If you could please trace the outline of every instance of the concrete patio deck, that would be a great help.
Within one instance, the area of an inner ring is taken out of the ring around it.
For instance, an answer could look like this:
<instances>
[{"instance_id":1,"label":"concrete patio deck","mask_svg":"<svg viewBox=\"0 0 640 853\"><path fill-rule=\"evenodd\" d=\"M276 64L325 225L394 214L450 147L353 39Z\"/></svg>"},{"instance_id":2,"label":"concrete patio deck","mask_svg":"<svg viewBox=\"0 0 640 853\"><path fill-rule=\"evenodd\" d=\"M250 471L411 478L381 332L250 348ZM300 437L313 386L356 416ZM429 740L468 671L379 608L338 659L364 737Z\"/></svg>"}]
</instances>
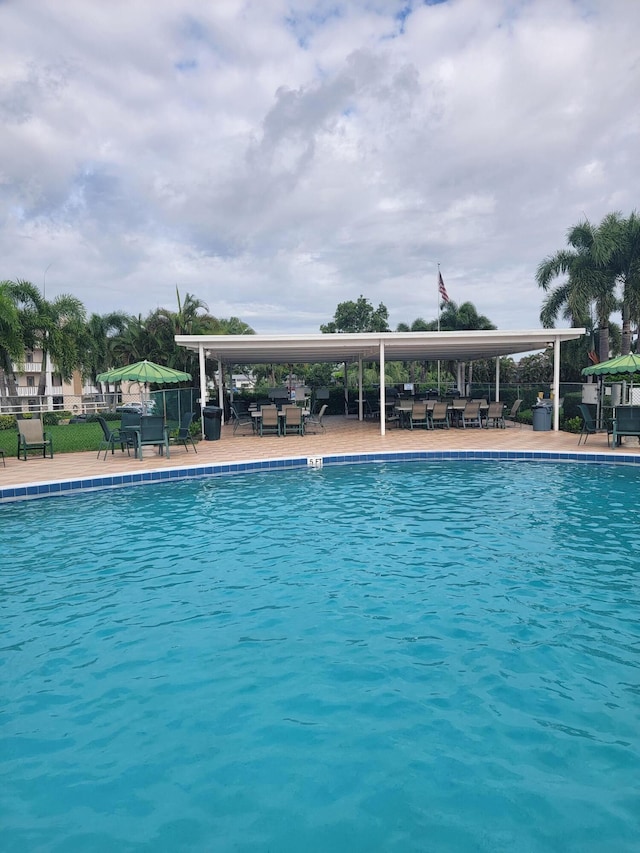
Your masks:
<instances>
[{"instance_id":1,"label":"concrete patio deck","mask_svg":"<svg viewBox=\"0 0 640 853\"><path fill-rule=\"evenodd\" d=\"M613 458L632 455L640 460L640 445L636 439L630 439L620 448L608 448L606 433L589 436L587 443L578 446L578 435L564 432L542 431L535 432L529 426L510 426L505 429L457 429L416 430L392 429L381 437L377 422L334 416L325 418L326 431L322 434L291 435L284 437L233 434L232 426L224 425L220 441L199 441L197 456L180 445L172 445L170 459L158 456L152 448L146 448L143 460L119 452L97 460L96 452L55 454L53 459L32 456L26 463L14 457L6 457L6 467L0 466L0 488L47 482L61 482L78 478L152 471L191 465L202 465L304 456L308 457L339 454L434 450L463 451L523 451L582 454L608 454Z\"/></svg>"}]
</instances>

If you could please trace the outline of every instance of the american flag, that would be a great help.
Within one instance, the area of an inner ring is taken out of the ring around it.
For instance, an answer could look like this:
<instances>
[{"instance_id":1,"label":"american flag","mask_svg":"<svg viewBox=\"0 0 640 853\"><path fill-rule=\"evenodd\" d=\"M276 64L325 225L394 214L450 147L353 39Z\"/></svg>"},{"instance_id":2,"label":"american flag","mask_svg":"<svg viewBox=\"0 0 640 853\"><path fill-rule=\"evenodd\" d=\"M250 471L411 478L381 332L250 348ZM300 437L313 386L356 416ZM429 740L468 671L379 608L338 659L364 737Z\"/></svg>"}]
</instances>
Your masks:
<instances>
[{"instance_id":1,"label":"american flag","mask_svg":"<svg viewBox=\"0 0 640 853\"><path fill-rule=\"evenodd\" d=\"M449 303L450 299L447 292L440 272L438 274L438 287L440 296L445 303Z\"/></svg>"}]
</instances>

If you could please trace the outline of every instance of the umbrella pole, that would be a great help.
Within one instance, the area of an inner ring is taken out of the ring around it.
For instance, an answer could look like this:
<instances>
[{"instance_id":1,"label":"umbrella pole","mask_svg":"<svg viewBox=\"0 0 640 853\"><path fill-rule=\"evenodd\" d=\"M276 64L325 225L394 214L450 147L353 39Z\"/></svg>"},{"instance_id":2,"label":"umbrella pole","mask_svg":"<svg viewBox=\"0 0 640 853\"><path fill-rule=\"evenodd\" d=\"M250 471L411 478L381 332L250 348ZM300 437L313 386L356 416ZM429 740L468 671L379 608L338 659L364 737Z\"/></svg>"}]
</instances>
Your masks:
<instances>
[{"instance_id":1,"label":"umbrella pole","mask_svg":"<svg viewBox=\"0 0 640 853\"><path fill-rule=\"evenodd\" d=\"M596 424L599 429L602 429L602 421L603 399L603 394L604 384L602 376L599 376L598 379L599 385L598 390L597 403L596 420Z\"/></svg>"}]
</instances>

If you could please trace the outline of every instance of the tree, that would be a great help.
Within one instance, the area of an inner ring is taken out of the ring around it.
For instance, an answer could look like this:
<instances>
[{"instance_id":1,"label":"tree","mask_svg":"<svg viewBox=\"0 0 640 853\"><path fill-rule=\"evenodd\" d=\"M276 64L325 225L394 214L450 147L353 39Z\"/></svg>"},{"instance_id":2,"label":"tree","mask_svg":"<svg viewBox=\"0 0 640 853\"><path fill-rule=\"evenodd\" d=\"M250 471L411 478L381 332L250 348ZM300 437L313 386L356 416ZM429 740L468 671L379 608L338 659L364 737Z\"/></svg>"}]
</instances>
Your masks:
<instances>
[{"instance_id":1,"label":"tree","mask_svg":"<svg viewBox=\"0 0 640 853\"><path fill-rule=\"evenodd\" d=\"M462 303L459 307L454 301L449 301L442 310L440 316L440 331L447 331L480 330L495 330L496 326L484 315L478 314L474 305L470 302Z\"/></svg>"},{"instance_id":2,"label":"tree","mask_svg":"<svg viewBox=\"0 0 640 853\"><path fill-rule=\"evenodd\" d=\"M478 313L472 302L466 302L459 305L452 301L448 301L440 313L440 331L495 330L496 326L484 315ZM458 371L459 381L461 381L464 371L464 364L458 365L458 370L455 362L447 362L446 368L454 377ZM484 359L473 363L475 367L484 374L490 374L492 368ZM471 368L469 374L469 384L471 381ZM495 366L493 369L495 374Z\"/></svg>"},{"instance_id":3,"label":"tree","mask_svg":"<svg viewBox=\"0 0 640 853\"><path fill-rule=\"evenodd\" d=\"M376 310L371 303L361 295L356 302L348 301L338 304L332 321L319 327L322 333L347 333L380 332L389 331L388 320L388 308L381 302Z\"/></svg>"},{"instance_id":4,"label":"tree","mask_svg":"<svg viewBox=\"0 0 640 853\"><path fill-rule=\"evenodd\" d=\"M4 282L5 290L18 308L24 348L42 348L44 364L50 358L63 379L69 380L74 370L82 367L82 345L85 338L86 311L80 300L69 294L61 294L52 301L47 301L35 286L26 281L18 280L14 282ZM39 396L44 396L46 383L46 372L42 371L40 377L38 391Z\"/></svg>"},{"instance_id":5,"label":"tree","mask_svg":"<svg viewBox=\"0 0 640 853\"><path fill-rule=\"evenodd\" d=\"M83 345L83 372L95 385L97 375L109 369L114 366L114 359L113 346L115 338L123 333L129 323L133 321L132 317L122 312L113 312L105 315L91 314L86 326L86 338Z\"/></svg>"},{"instance_id":6,"label":"tree","mask_svg":"<svg viewBox=\"0 0 640 853\"><path fill-rule=\"evenodd\" d=\"M609 317L619 304L615 294L616 274L604 259L612 257L613 243L610 236L604 242L609 246L605 253L602 230L586 220L570 228L567 234L568 249L563 249L546 258L540 263L536 272L536 279L540 287L548 294L543 304L540 316L541 323L546 328L553 327L559 313L575 326L590 326L592 312L595 311L598 330L598 355L601 362L609 357ZM550 290L551 282L560 275L568 275L567 281Z\"/></svg>"},{"instance_id":7,"label":"tree","mask_svg":"<svg viewBox=\"0 0 640 853\"><path fill-rule=\"evenodd\" d=\"M622 330L621 353L626 356L631 350L631 320L635 321L637 327L640 320L640 218L635 211L625 220L619 212L608 214L599 226L592 252L597 263L604 267L620 286L622 293Z\"/></svg>"},{"instance_id":8,"label":"tree","mask_svg":"<svg viewBox=\"0 0 640 853\"><path fill-rule=\"evenodd\" d=\"M16 397L17 391L13 373L13 362L22 362L24 355L24 341L19 309L15 297L12 282L4 281L0 283L0 369L5 379L5 384L9 394Z\"/></svg>"},{"instance_id":9,"label":"tree","mask_svg":"<svg viewBox=\"0 0 640 853\"><path fill-rule=\"evenodd\" d=\"M543 383L551 382L553 378L553 361L551 350L545 350L545 352L523 357L518 363L518 378L520 382L527 383Z\"/></svg>"}]
</instances>

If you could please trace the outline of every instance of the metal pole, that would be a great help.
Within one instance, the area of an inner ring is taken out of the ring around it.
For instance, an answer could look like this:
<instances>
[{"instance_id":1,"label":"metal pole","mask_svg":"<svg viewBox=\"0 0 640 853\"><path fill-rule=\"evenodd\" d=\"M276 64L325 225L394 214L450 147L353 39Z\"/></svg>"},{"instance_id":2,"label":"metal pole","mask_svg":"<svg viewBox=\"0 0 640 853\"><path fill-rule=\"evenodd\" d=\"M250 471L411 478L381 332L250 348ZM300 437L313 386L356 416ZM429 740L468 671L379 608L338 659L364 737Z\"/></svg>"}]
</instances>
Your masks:
<instances>
[{"instance_id":1,"label":"metal pole","mask_svg":"<svg viewBox=\"0 0 640 853\"><path fill-rule=\"evenodd\" d=\"M385 422L386 414L386 395L385 360L385 353L384 340L380 338L379 352L380 374L380 396L379 400L380 410L380 434L384 436L386 424Z\"/></svg>"},{"instance_id":2,"label":"metal pole","mask_svg":"<svg viewBox=\"0 0 640 853\"><path fill-rule=\"evenodd\" d=\"M440 334L440 294L439 290L440 270L440 265L438 262L437 267L438 269L436 282L437 302L437 330ZM441 370L440 359L437 360L437 379L438 397L441 397Z\"/></svg>"},{"instance_id":3,"label":"metal pole","mask_svg":"<svg viewBox=\"0 0 640 853\"><path fill-rule=\"evenodd\" d=\"M554 431L559 431L559 393L560 371L560 341L558 337L554 337L554 367L553 386L554 390L553 411L553 427Z\"/></svg>"},{"instance_id":4,"label":"metal pole","mask_svg":"<svg viewBox=\"0 0 640 853\"><path fill-rule=\"evenodd\" d=\"M199 344L198 352L199 356L200 384L200 399L201 409L206 405L206 398L207 392L206 387L205 354L203 345ZM203 441L205 437L204 417L201 411L201 435Z\"/></svg>"}]
</instances>

